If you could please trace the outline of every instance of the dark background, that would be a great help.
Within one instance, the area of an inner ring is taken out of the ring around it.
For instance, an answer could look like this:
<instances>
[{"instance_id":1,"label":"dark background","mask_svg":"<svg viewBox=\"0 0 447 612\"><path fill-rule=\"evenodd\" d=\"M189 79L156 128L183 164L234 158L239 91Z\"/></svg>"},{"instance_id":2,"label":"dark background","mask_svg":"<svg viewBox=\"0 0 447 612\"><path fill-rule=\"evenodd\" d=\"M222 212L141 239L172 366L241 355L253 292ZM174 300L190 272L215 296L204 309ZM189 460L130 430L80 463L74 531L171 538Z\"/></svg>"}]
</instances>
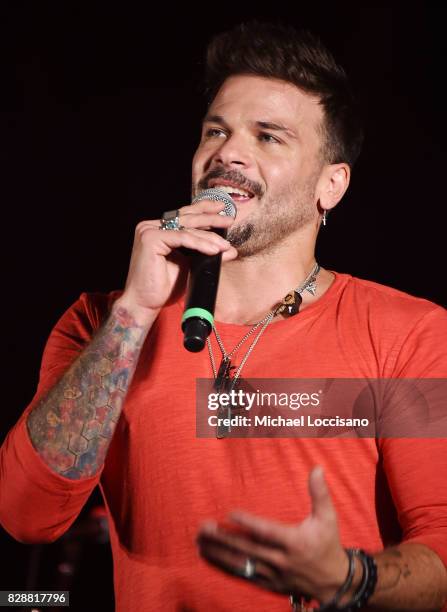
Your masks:
<instances>
[{"instance_id":1,"label":"dark background","mask_svg":"<svg viewBox=\"0 0 447 612\"><path fill-rule=\"evenodd\" d=\"M262 10L258 3L193 4L150 8L147 4L83 2L8 2L0 4L1 77L2 81L0 139L3 265L7 370L6 380L7 400L2 405L0 432L2 438L32 397L36 385L41 352L52 325L82 291L119 289L125 280L135 223L188 203L190 190L190 160L198 141L199 124L206 105L199 92L204 46L211 35L247 18L283 20L318 32L350 74L364 109L367 138L348 193L329 219L318 244L318 259L324 266L383 283L446 305L442 213L445 204L444 115L443 16L434 3L281 2L281 10ZM32 548L15 543L4 531L0 535L2 573L0 589L25 588ZM107 547L92 540L84 548L80 583L87 589L94 579L106 597L111 581ZM39 580L43 589L52 585L54 569L66 552L61 543L43 549ZM82 517L97 502L96 496Z\"/></svg>"}]
</instances>

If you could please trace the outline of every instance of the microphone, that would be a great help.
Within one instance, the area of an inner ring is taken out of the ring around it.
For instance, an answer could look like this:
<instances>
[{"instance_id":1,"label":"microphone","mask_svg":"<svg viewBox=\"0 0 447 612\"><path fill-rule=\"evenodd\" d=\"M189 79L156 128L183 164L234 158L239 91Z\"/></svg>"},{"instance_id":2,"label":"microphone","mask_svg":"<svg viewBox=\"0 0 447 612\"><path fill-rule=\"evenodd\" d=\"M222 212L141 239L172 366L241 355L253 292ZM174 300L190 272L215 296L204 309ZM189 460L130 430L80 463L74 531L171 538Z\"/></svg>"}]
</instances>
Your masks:
<instances>
[{"instance_id":1,"label":"microphone","mask_svg":"<svg viewBox=\"0 0 447 612\"><path fill-rule=\"evenodd\" d=\"M221 265L222 253L210 256L193 251L190 258L190 283L188 296L181 326L184 333L184 347L191 352L199 352L204 348L206 340L211 332L214 320L214 312ZM224 190L212 188L200 192L191 202L196 203L202 200L211 200L224 202L225 207L219 214L235 218L237 211L233 200ZM212 229L225 239L227 232L226 228L216 228Z\"/></svg>"}]
</instances>

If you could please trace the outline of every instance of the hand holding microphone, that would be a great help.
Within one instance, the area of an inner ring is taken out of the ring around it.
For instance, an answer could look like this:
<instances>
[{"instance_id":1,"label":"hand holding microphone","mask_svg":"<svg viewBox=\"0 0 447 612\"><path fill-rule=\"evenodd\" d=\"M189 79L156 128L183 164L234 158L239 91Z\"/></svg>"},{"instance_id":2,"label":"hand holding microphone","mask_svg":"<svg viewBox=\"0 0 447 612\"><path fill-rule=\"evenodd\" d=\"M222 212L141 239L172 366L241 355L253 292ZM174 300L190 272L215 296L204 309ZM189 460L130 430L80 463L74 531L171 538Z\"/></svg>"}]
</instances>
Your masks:
<instances>
[{"instance_id":1,"label":"hand holding microphone","mask_svg":"<svg viewBox=\"0 0 447 612\"><path fill-rule=\"evenodd\" d=\"M203 199L198 195L194 204L179 208L179 223L184 229L180 231L160 231L161 224L159 219L149 220L139 223L136 228L130 264L124 292L116 302L131 314L139 324L150 326L156 318L160 310L169 299L179 278L180 273L186 269L186 259L178 255L178 250L185 250L211 257L219 254L224 262L237 258L237 250L216 232L228 230L233 221L232 217L220 214L224 208L223 200L213 201ZM221 190L213 190L226 196L228 195Z\"/></svg>"}]
</instances>

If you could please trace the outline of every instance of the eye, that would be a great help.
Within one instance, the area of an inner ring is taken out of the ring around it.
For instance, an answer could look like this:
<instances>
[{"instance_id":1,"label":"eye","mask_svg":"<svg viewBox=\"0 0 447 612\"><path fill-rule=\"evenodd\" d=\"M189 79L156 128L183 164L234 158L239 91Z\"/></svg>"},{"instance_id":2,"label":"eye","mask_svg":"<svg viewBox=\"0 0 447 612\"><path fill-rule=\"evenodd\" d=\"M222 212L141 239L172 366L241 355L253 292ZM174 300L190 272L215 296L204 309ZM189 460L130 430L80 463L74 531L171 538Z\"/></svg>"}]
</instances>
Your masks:
<instances>
[{"instance_id":1,"label":"eye","mask_svg":"<svg viewBox=\"0 0 447 612\"><path fill-rule=\"evenodd\" d=\"M268 143L275 143L279 144L280 142L278 139L270 134L263 132L261 133L260 133L258 137L260 141Z\"/></svg>"},{"instance_id":2,"label":"eye","mask_svg":"<svg viewBox=\"0 0 447 612\"><path fill-rule=\"evenodd\" d=\"M205 131L204 135L206 138L221 137L225 137L225 135L226 135L224 131L218 128L209 128Z\"/></svg>"}]
</instances>

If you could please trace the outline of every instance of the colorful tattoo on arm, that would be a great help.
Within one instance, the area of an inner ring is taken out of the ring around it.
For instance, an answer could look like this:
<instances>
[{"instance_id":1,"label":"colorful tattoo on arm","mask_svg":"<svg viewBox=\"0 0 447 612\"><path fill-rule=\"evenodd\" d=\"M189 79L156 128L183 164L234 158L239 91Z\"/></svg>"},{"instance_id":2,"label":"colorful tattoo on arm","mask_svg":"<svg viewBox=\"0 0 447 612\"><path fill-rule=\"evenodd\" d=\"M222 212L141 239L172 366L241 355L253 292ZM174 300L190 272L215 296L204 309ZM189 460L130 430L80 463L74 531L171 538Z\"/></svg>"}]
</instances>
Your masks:
<instances>
[{"instance_id":1,"label":"colorful tattoo on arm","mask_svg":"<svg viewBox=\"0 0 447 612\"><path fill-rule=\"evenodd\" d=\"M138 325L129 313L123 308L115 308L107 321L84 351L72 365L63 377L48 394L29 414L27 424L31 441L48 466L60 474L71 479L78 479L95 475L102 466L130 384L148 328Z\"/></svg>"}]
</instances>

